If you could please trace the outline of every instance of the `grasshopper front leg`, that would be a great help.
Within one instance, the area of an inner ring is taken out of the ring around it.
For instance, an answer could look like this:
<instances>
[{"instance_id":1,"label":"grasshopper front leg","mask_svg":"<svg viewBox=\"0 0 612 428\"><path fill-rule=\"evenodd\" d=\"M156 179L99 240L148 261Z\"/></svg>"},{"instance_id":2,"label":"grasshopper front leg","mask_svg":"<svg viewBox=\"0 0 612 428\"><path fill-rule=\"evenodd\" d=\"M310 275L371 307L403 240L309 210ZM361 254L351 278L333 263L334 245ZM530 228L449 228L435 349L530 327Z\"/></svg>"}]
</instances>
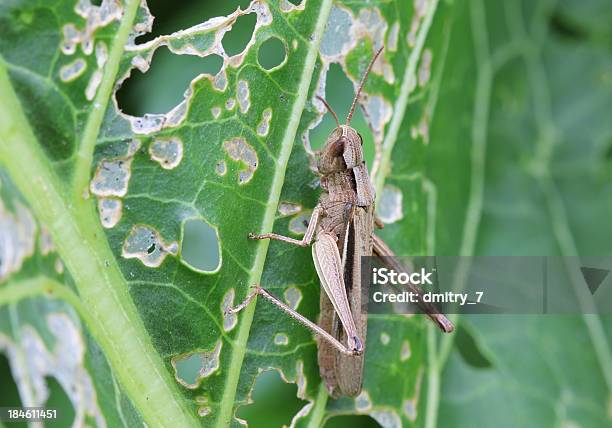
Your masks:
<instances>
[{"instance_id":1,"label":"grasshopper front leg","mask_svg":"<svg viewBox=\"0 0 612 428\"><path fill-rule=\"evenodd\" d=\"M319 204L314 209L309 221L308 226L303 238L299 240L274 233L257 234L249 233L248 237L255 240L266 239L272 239L303 247L309 246L312 242L322 210Z\"/></svg>"}]
</instances>

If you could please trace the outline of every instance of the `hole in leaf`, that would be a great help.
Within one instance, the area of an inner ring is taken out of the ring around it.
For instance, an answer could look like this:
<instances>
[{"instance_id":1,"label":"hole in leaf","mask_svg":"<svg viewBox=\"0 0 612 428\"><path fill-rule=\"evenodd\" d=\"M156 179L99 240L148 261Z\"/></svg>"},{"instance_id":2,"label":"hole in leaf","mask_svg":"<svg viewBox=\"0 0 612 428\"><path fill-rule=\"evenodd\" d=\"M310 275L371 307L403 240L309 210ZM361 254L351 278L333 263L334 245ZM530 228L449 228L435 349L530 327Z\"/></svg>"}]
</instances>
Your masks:
<instances>
[{"instance_id":1,"label":"hole in leaf","mask_svg":"<svg viewBox=\"0 0 612 428\"><path fill-rule=\"evenodd\" d=\"M237 412L238 417L247 421L249 428L261 428L289 426L292 419L295 415L307 402L296 397L297 386L283 381L278 371L274 370L267 370L258 375L255 382L252 393L253 403L239 408Z\"/></svg>"},{"instance_id":2,"label":"hole in leaf","mask_svg":"<svg viewBox=\"0 0 612 428\"><path fill-rule=\"evenodd\" d=\"M176 372L178 377L182 379L185 383L190 384L197 384L199 372L202 366L201 358L198 353L183 359L176 363Z\"/></svg>"},{"instance_id":3,"label":"hole in leaf","mask_svg":"<svg viewBox=\"0 0 612 428\"><path fill-rule=\"evenodd\" d=\"M49 409L57 409L57 420L45 422L45 426L55 427L66 427L72 425L75 417L75 413L72 402L62 387L54 377L45 377L45 381L49 390L49 396L44 406Z\"/></svg>"},{"instance_id":4,"label":"hole in leaf","mask_svg":"<svg viewBox=\"0 0 612 428\"><path fill-rule=\"evenodd\" d=\"M580 28L576 23L571 21L571 19L558 11L556 11L550 18L549 24L552 31L554 33L562 38L569 40L578 41L584 40L587 36L583 29Z\"/></svg>"},{"instance_id":5,"label":"hole in leaf","mask_svg":"<svg viewBox=\"0 0 612 428\"><path fill-rule=\"evenodd\" d=\"M492 368L492 363L481 351L475 339L468 329L465 328L460 325L457 331L455 339L457 349L465 363L475 368L482 369Z\"/></svg>"},{"instance_id":6,"label":"hole in leaf","mask_svg":"<svg viewBox=\"0 0 612 428\"><path fill-rule=\"evenodd\" d=\"M326 91L325 96L326 100L338 115L340 123L344 123L347 116L355 94L352 82L346 75L339 64L331 64L326 77ZM361 107L357 106L350 125L357 130L363 139L363 148L365 157L369 167L374 157L375 151L372 133L365 120ZM335 122L331 114L326 111L320 124L310 132L310 142L313 149L319 149L323 147L328 136L336 126Z\"/></svg>"},{"instance_id":7,"label":"hole in leaf","mask_svg":"<svg viewBox=\"0 0 612 428\"><path fill-rule=\"evenodd\" d=\"M343 428L347 427L356 428L380 428L381 426L374 419L369 416L365 415L343 415L330 418L324 426L324 428Z\"/></svg>"},{"instance_id":8,"label":"hole in leaf","mask_svg":"<svg viewBox=\"0 0 612 428\"><path fill-rule=\"evenodd\" d=\"M287 55L285 46L279 38L271 37L261 44L258 51L258 61L261 67L267 70L269 70L282 64Z\"/></svg>"},{"instance_id":9,"label":"hole in leaf","mask_svg":"<svg viewBox=\"0 0 612 428\"><path fill-rule=\"evenodd\" d=\"M155 53L149 70L144 74L137 69L132 70L131 76L125 81L117 92L117 98L120 109L127 114L135 116L142 116L148 113L166 113L182 101L191 81L200 74L205 73L213 75L217 74L221 68L223 61L219 55L209 55L204 58L190 55L175 55L165 47L160 47Z\"/></svg>"},{"instance_id":10,"label":"hole in leaf","mask_svg":"<svg viewBox=\"0 0 612 428\"><path fill-rule=\"evenodd\" d=\"M228 15L235 11L238 7L245 9L250 4L250 0L197 1L187 2L173 2L166 0L148 0L147 4L151 13L155 18L153 25L152 32L141 36L137 40L138 43L143 43L153 39L161 35L170 34L179 30L188 28L206 21L214 17Z\"/></svg>"},{"instance_id":11,"label":"hole in leaf","mask_svg":"<svg viewBox=\"0 0 612 428\"><path fill-rule=\"evenodd\" d=\"M222 45L226 53L231 56L241 53L252 38L257 18L254 13L249 13L249 14L238 17L231 30L224 35L222 41Z\"/></svg>"},{"instance_id":12,"label":"hole in leaf","mask_svg":"<svg viewBox=\"0 0 612 428\"><path fill-rule=\"evenodd\" d=\"M221 261L220 254L220 246L216 229L201 219L189 219L183 225L181 256L184 263L196 270L204 272L216 272L220 266Z\"/></svg>"},{"instance_id":13,"label":"hole in leaf","mask_svg":"<svg viewBox=\"0 0 612 428\"><path fill-rule=\"evenodd\" d=\"M177 356L172 358L171 362L175 372L175 379L184 386L191 389L197 388L203 378L210 376L219 369L219 357L222 346L222 342L219 338L213 349L195 351L191 353Z\"/></svg>"}]
</instances>

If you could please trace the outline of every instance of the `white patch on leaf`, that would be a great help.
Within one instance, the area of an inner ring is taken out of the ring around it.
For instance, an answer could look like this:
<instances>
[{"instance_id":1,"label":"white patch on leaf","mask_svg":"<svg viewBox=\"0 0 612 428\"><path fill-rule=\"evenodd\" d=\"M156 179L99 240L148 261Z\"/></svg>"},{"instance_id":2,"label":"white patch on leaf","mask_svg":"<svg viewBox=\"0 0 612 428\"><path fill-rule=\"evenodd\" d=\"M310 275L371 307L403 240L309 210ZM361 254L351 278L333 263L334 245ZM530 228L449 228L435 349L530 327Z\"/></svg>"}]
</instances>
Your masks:
<instances>
[{"instance_id":1,"label":"white patch on leaf","mask_svg":"<svg viewBox=\"0 0 612 428\"><path fill-rule=\"evenodd\" d=\"M226 110L230 111L234 109L236 104L236 102L234 98L229 98L226 102L225 106Z\"/></svg>"},{"instance_id":2,"label":"white patch on leaf","mask_svg":"<svg viewBox=\"0 0 612 428\"><path fill-rule=\"evenodd\" d=\"M390 343L390 337L387 333L383 332L380 336L381 343L386 346L387 345Z\"/></svg>"},{"instance_id":3,"label":"white patch on leaf","mask_svg":"<svg viewBox=\"0 0 612 428\"><path fill-rule=\"evenodd\" d=\"M285 300L288 306L295 310L297 309L302 299L302 292L295 286L290 286L285 290L284 295Z\"/></svg>"},{"instance_id":4,"label":"white patch on leaf","mask_svg":"<svg viewBox=\"0 0 612 428\"><path fill-rule=\"evenodd\" d=\"M221 311L223 318L223 328L225 332L230 331L236 326L237 322L237 314L228 311L228 309L233 307L234 304L235 292L234 288L230 288L225 294L222 300L221 307Z\"/></svg>"},{"instance_id":5,"label":"white patch on leaf","mask_svg":"<svg viewBox=\"0 0 612 428\"><path fill-rule=\"evenodd\" d=\"M288 336L284 333L277 333L274 337L274 341L275 345L281 346L285 346L288 345L289 341L289 340Z\"/></svg>"},{"instance_id":6,"label":"white patch on leaf","mask_svg":"<svg viewBox=\"0 0 612 428\"><path fill-rule=\"evenodd\" d=\"M107 198L100 198L98 201L98 210L101 221L102 226L105 228L112 228L117 225L120 220L122 216L122 207L123 205L121 199Z\"/></svg>"},{"instance_id":7,"label":"white patch on leaf","mask_svg":"<svg viewBox=\"0 0 612 428\"><path fill-rule=\"evenodd\" d=\"M417 416L416 401L415 399L408 399L404 401L402 405L402 409L407 418L412 422L416 421Z\"/></svg>"},{"instance_id":8,"label":"white patch on leaf","mask_svg":"<svg viewBox=\"0 0 612 428\"><path fill-rule=\"evenodd\" d=\"M149 147L149 152L151 159L159 163L161 167L168 170L173 169L179 165L183 156L183 143L179 138L175 137L167 140L159 139L154 140Z\"/></svg>"},{"instance_id":9,"label":"white patch on leaf","mask_svg":"<svg viewBox=\"0 0 612 428\"><path fill-rule=\"evenodd\" d=\"M360 393L354 400L355 404L355 408L358 413L368 413L372 408L372 403L368 393L364 388Z\"/></svg>"},{"instance_id":10,"label":"white patch on leaf","mask_svg":"<svg viewBox=\"0 0 612 428\"><path fill-rule=\"evenodd\" d=\"M218 162L217 163L215 167L215 172L220 176L224 176L227 172L227 166L225 161L223 160L222 160Z\"/></svg>"},{"instance_id":11,"label":"white patch on leaf","mask_svg":"<svg viewBox=\"0 0 612 428\"><path fill-rule=\"evenodd\" d=\"M382 222L388 224L394 223L400 220L404 217L403 210L403 195L400 189L391 185L385 185L383 188L379 203L377 207L377 214Z\"/></svg>"},{"instance_id":12,"label":"white patch on leaf","mask_svg":"<svg viewBox=\"0 0 612 428\"><path fill-rule=\"evenodd\" d=\"M302 360L298 360L296 363L296 384L298 389L297 396L300 398L306 398L307 379L304 373L304 364Z\"/></svg>"},{"instance_id":13,"label":"white patch on leaf","mask_svg":"<svg viewBox=\"0 0 612 428\"><path fill-rule=\"evenodd\" d=\"M415 126L411 127L411 137L415 140L421 136L423 140L423 144L427 145L429 142L429 119L427 114L424 114L419 123Z\"/></svg>"},{"instance_id":14,"label":"white patch on leaf","mask_svg":"<svg viewBox=\"0 0 612 428\"><path fill-rule=\"evenodd\" d=\"M142 56L138 55L134 57L133 56L131 63L132 65L138 69L141 73L145 73L149 70L150 66L150 63L145 60Z\"/></svg>"},{"instance_id":15,"label":"white patch on leaf","mask_svg":"<svg viewBox=\"0 0 612 428\"><path fill-rule=\"evenodd\" d=\"M73 427L86 426L86 421L95 423L95 426L103 428L107 426L103 413L98 405L96 391L91 377L86 368L84 359L86 348L85 342L77 325L66 313L51 313L46 316L47 327L53 336L53 349L49 349L37 331L29 325L23 325L18 336L21 340L16 344L0 333L0 350L7 355L23 405L29 407L37 407L44 406L50 394L45 377L52 377L56 379L71 402L74 412Z\"/></svg>"},{"instance_id":16,"label":"white patch on leaf","mask_svg":"<svg viewBox=\"0 0 612 428\"><path fill-rule=\"evenodd\" d=\"M60 68L59 75L60 79L64 82L68 82L72 81L76 79L80 76L86 71L87 65L86 61L81 58L78 58L73 61L65 65Z\"/></svg>"},{"instance_id":17,"label":"white patch on leaf","mask_svg":"<svg viewBox=\"0 0 612 428\"><path fill-rule=\"evenodd\" d=\"M122 256L126 258L138 258L145 266L152 267L159 267L168 254L176 256L178 253L178 246L177 242L166 243L162 239L159 233L150 226L144 225L134 225L125 240L122 249Z\"/></svg>"},{"instance_id":18,"label":"white patch on leaf","mask_svg":"<svg viewBox=\"0 0 612 428\"><path fill-rule=\"evenodd\" d=\"M391 29L389 33L387 44L387 48L390 52L394 52L397 51L398 40L399 36L399 28L400 30L399 22L396 21L391 27Z\"/></svg>"},{"instance_id":19,"label":"white patch on leaf","mask_svg":"<svg viewBox=\"0 0 612 428\"><path fill-rule=\"evenodd\" d=\"M280 0L279 7L281 11L287 13L300 10L304 10L305 6L306 0L302 0L298 5L296 5L292 3L287 0Z\"/></svg>"},{"instance_id":20,"label":"white patch on leaf","mask_svg":"<svg viewBox=\"0 0 612 428\"><path fill-rule=\"evenodd\" d=\"M86 55L90 55L93 51L94 38L96 30L106 26L115 20L119 21L123 15L123 9L121 3L115 0L102 0L99 6L93 5L90 0L78 0L74 10L79 15L84 19L84 27L79 28L73 23L66 24L63 28L64 37L60 47L63 53L67 55L73 55L80 43L82 51Z\"/></svg>"},{"instance_id":21,"label":"white patch on leaf","mask_svg":"<svg viewBox=\"0 0 612 428\"><path fill-rule=\"evenodd\" d=\"M127 158L102 159L99 164L90 185L90 189L91 193L99 197L108 197L112 196L119 197L124 197L127 193L128 185L131 174L131 167L132 157Z\"/></svg>"},{"instance_id":22,"label":"white patch on leaf","mask_svg":"<svg viewBox=\"0 0 612 428\"><path fill-rule=\"evenodd\" d=\"M253 148L246 141L243 137L236 137L223 143L223 147L225 151L231 159L244 165L243 169L239 171L239 177L238 181L240 185L245 184L251 180L258 166L258 159L257 154Z\"/></svg>"},{"instance_id":23,"label":"white patch on leaf","mask_svg":"<svg viewBox=\"0 0 612 428\"><path fill-rule=\"evenodd\" d=\"M307 210L292 218L289 223L288 227L291 232L297 235L302 235L306 233L308 223L313 211Z\"/></svg>"},{"instance_id":24,"label":"white patch on leaf","mask_svg":"<svg viewBox=\"0 0 612 428\"><path fill-rule=\"evenodd\" d=\"M211 412L211 408L207 406L202 406L198 408L198 416L203 417L204 417L210 414Z\"/></svg>"},{"instance_id":25,"label":"white patch on leaf","mask_svg":"<svg viewBox=\"0 0 612 428\"><path fill-rule=\"evenodd\" d=\"M391 119L393 110L391 104L381 96L375 95L372 96L368 95L364 104L363 105L365 118L374 134L375 139L382 141L385 126Z\"/></svg>"},{"instance_id":26,"label":"white patch on leaf","mask_svg":"<svg viewBox=\"0 0 612 428\"><path fill-rule=\"evenodd\" d=\"M269 132L271 117L272 119L272 110L271 108L267 108L263 111L262 116L262 118L261 122L257 125L257 134L260 136L267 136Z\"/></svg>"},{"instance_id":27,"label":"white patch on leaf","mask_svg":"<svg viewBox=\"0 0 612 428\"><path fill-rule=\"evenodd\" d=\"M377 411L372 411L369 415L374 419L384 428L402 428L401 420L398 414L393 410L375 410Z\"/></svg>"},{"instance_id":28,"label":"white patch on leaf","mask_svg":"<svg viewBox=\"0 0 612 428\"><path fill-rule=\"evenodd\" d=\"M432 61L433 57L431 49L425 49L422 54L421 61L418 72L418 82L419 86L423 87L429 82L431 75L431 69Z\"/></svg>"},{"instance_id":29,"label":"white patch on leaf","mask_svg":"<svg viewBox=\"0 0 612 428\"><path fill-rule=\"evenodd\" d=\"M34 254L36 238L37 226L33 216L27 208L17 201L14 205L15 209L14 215L5 208L4 203L0 199L0 281L6 279L13 273L18 272L21 268L25 260Z\"/></svg>"},{"instance_id":30,"label":"white patch on leaf","mask_svg":"<svg viewBox=\"0 0 612 428\"><path fill-rule=\"evenodd\" d=\"M301 205L296 203L285 201L281 201L279 204L278 208L278 212L282 217L289 216L299 213L302 209Z\"/></svg>"},{"instance_id":31,"label":"white patch on leaf","mask_svg":"<svg viewBox=\"0 0 612 428\"><path fill-rule=\"evenodd\" d=\"M108 49L105 43L101 41L100 41L96 43L95 53L96 55L96 62L98 69L102 69L106 63L108 59Z\"/></svg>"},{"instance_id":32,"label":"white patch on leaf","mask_svg":"<svg viewBox=\"0 0 612 428\"><path fill-rule=\"evenodd\" d=\"M245 113L249 110L250 106L250 92L247 80L239 80L237 84L237 95L239 107L241 113Z\"/></svg>"},{"instance_id":33,"label":"white patch on leaf","mask_svg":"<svg viewBox=\"0 0 612 428\"><path fill-rule=\"evenodd\" d=\"M427 11L429 0L413 0L413 15L410 27L410 30L407 36L407 41L409 48L415 47L417 35L421 24L421 22Z\"/></svg>"},{"instance_id":34,"label":"white patch on leaf","mask_svg":"<svg viewBox=\"0 0 612 428\"><path fill-rule=\"evenodd\" d=\"M409 359L411 355L411 349L410 344L408 340L404 340L401 347L400 354L400 361L404 362L405 361Z\"/></svg>"},{"instance_id":35,"label":"white patch on leaf","mask_svg":"<svg viewBox=\"0 0 612 428\"><path fill-rule=\"evenodd\" d=\"M331 9L324 34L320 46L320 54L328 61L338 61L346 55L354 45L356 40L353 34L353 25L354 19L350 11L334 4Z\"/></svg>"},{"instance_id":36,"label":"white patch on leaf","mask_svg":"<svg viewBox=\"0 0 612 428\"><path fill-rule=\"evenodd\" d=\"M85 95L87 100L92 102L102 81L103 75L102 70L96 70L92 75L89 81L85 91Z\"/></svg>"}]
</instances>

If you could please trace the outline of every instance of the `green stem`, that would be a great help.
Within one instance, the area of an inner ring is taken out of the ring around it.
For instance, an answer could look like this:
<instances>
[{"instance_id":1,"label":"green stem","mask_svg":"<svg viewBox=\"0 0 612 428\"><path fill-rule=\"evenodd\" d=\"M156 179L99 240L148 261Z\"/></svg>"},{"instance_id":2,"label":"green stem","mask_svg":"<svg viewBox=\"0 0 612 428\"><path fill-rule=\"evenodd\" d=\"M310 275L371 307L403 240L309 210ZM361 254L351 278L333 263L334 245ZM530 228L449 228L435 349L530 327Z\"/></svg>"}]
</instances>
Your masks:
<instances>
[{"instance_id":1,"label":"green stem","mask_svg":"<svg viewBox=\"0 0 612 428\"><path fill-rule=\"evenodd\" d=\"M324 0L320 7L319 14L305 60L297 91L297 96L290 113L290 118L283 137L265 213L262 222L262 232L268 232L272 231L278 205L285 177L285 173L300 121L302 112L306 103L313 72L315 67L319 49L332 4L332 0ZM256 298L242 312L238 328L234 350L227 371L228 375L225 383L217 426L225 427L230 425L233 416L234 404L239 378L254 315ZM262 275L268 247L269 240L262 240L258 245L255 260L249 278L249 284L259 283Z\"/></svg>"},{"instance_id":2,"label":"green stem","mask_svg":"<svg viewBox=\"0 0 612 428\"><path fill-rule=\"evenodd\" d=\"M326 386L324 382L321 382L318 391L307 427L308 428L317 428L321 427L323 423L323 419L325 415L326 406L328 398L328 394Z\"/></svg>"},{"instance_id":3,"label":"green stem","mask_svg":"<svg viewBox=\"0 0 612 428\"><path fill-rule=\"evenodd\" d=\"M75 201L81 199L89 185L90 176L94 150L99 132L115 83L122 55L130 33L133 29L134 20L140 4L140 0L127 0L125 3L124 14L110 50L101 82L96 95L91 105L88 117L77 154L72 186Z\"/></svg>"},{"instance_id":4,"label":"green stem","mask_svg":"<svg viewBox=\"0 0 612 428\"><path fill-rule=\"evenodd\" d=\"M50 168L31 129L11 84L5 64L0 58L0 161L30 205L39 221L49 229L57 249L75 282L83 305L98 328L99 333L97 339L116 375L131 400L149 426L196 426L198 422L183 400L176 400L180 395L178 388L152 344L128 292L127 285L101 228L93 203L87 200L73 206L66 203L57 177Z\"/></svg>"}]
</instances>

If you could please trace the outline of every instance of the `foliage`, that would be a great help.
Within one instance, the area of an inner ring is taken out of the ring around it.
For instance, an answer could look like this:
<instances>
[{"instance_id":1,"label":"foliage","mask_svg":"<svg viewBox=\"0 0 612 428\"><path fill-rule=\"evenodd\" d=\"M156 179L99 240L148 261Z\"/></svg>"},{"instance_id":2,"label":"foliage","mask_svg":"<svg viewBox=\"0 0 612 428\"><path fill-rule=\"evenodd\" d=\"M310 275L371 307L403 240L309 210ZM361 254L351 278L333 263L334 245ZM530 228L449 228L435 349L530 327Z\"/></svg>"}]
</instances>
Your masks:
<instances>
[{"instance_id":1,"label":"foliage","mask_svg":"<svg viewBox=\"0 0 612 428\"><path fill-rule=\"evenodd\" d=\"M296 426L318 426L334 415L367 414L384 426L468 426L504 423L509 426L572 424L603 427L610 419L611 360L608 342L610 323L606 318L462 318L457 344L453 336L441 338L419 317L370 316L364 390L358 398L328 399L318 374L315 340L309 332L263 300L235 316L223 312L246 297L251 284L260 283L314 321L318 314L319 284L307 249L246 239L247 233L272 230L298 237L318 195L312 149L319 147L333 124L315 95L326 95L340 116L348 109L354 90L376 48L384 43L385 51L367 83L355 125L363 136L377 190L379 215L387 224L381 234L397 253L483 255L610 254L610 232L599 227L610 215L609 157L611 126L605 119L611 100L610 29L602 24L612 11L603 1L592 1L602 12L586 13L571 1L506 2L503 6L483 1L384 1L358 2L322 0L241 2L242 9L215 12L223 16L143 41L153 22L146 4L135 1L20 0L0 4L0 348L8 358L23 405L44 405L53 377L67 396L63 404L69 417L98 426L218 426L235 425L251 401L252 387L262 370L278 370L286 382L294 382L304 406L292 419ZM156 71L158 55L179 56L190 65ZM142 73L155 76L155 85L129 90L130 80ZM578 339L567 344L567 331Z\"/></svg>"}]
</instances>

